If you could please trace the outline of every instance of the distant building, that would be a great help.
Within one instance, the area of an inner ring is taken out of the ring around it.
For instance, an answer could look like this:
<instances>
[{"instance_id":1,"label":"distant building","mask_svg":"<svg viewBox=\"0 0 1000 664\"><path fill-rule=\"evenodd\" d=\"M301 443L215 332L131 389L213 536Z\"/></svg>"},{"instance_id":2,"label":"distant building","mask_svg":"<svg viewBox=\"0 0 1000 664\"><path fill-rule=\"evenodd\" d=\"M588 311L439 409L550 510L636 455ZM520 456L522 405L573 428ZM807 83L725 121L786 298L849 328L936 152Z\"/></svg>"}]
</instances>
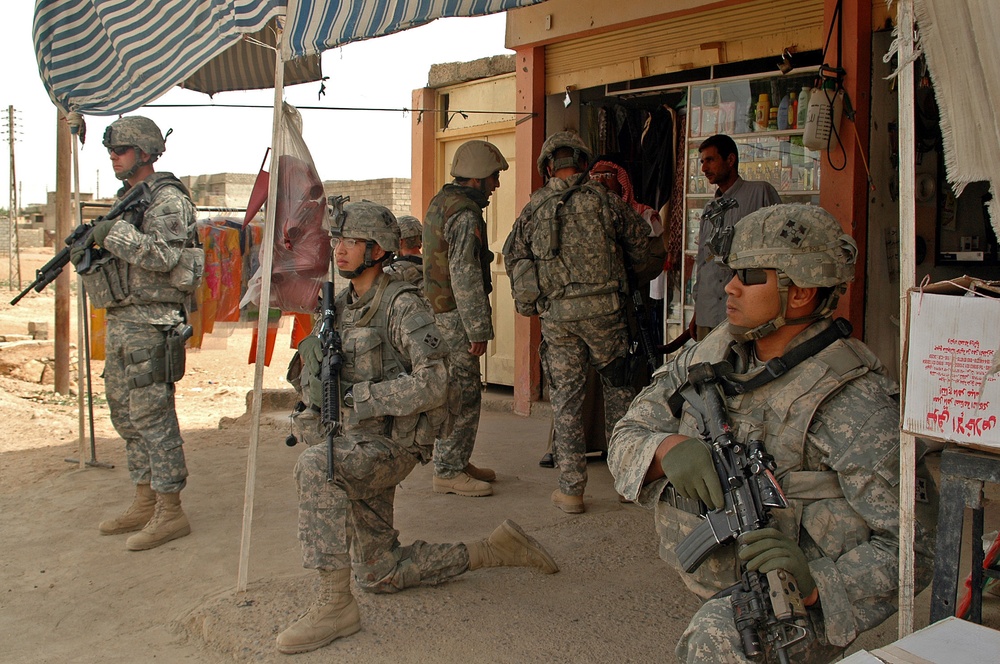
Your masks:
<instances>
[{"instance_id":1,"label":"distant building","mask_svg":"<svg viewBox=\"0 0 1000 664\"><path fill-rule=\"evenodd\" d=\"M324 191L327 196L339 195L350 197L351 202L357 202L367 200L383 205L388 208L397 216L411 214L411 180L407 178L382 178L367 180L332 180L324 181Z\"/></svg>"}]
</instances>

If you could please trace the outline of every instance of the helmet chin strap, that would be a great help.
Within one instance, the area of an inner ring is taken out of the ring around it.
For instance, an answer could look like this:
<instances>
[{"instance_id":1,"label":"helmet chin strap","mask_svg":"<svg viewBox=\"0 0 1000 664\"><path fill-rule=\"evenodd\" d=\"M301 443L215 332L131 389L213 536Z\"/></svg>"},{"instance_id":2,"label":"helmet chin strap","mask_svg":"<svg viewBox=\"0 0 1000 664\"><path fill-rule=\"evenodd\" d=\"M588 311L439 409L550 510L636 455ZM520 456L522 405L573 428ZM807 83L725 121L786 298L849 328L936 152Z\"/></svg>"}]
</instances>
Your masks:
<instances>
[{"instance_id":1,"label":"helmet chin strap","mask_svg":"<svg viewBox=\"0 0 1000 664\"><path fill-rule=\"evenodd\" d=\"M365 241L365 251L363 263L358 268L349 271L338 268L338 274L342 277L348 279L352 279L359 276L367 269L384 262L392 256L392 252L385 252L382 257L376 260L372 258L372 248L376 245L375 241L370 239Z\"/></svg>"},{"instance_id":2,"label":"helmet chin strap","mask_svg":"<svg viewBox=\"0 0 1000 664\"><path fill-rule=\"evenodd\" d=\"M778 276L778 288L781 304L780 313L774 318L754 328L749 328L728 323L728 332L736 341L743 342L755 341L773 333L783 326L791 324L795 325L815 321L830 315L835 307L839 294L834 291L834 295L826 302L811 313L802 317L791 319L786 319L788 295L788 287L792 282L788 277L779 271Z\"/></svg>"},{"instance_id":3,"label":"helmet chin strap","mask_svg":"<svg viewBox=\"0 0 1000 664\"><path fill-rule=\"evenodd\" d=\"M116 178L122 181L126 181L135 175L140 168L147 165L151 165L156 159L152 157L147 161L142 161L137 158L132 167L126 171L115 174ZM134 155L137 155L141 153L141 149L136 146L132 146Z\"/></svg>"}]
</instances>

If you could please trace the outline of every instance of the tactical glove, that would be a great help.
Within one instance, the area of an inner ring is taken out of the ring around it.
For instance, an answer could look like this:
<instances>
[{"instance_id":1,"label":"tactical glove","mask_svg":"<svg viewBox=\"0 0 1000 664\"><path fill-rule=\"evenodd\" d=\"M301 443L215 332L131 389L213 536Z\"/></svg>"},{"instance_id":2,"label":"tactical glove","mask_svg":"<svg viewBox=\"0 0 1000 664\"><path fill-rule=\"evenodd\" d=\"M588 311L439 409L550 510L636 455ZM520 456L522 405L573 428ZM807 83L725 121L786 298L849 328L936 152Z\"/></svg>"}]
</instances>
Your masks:
<instances>
[{"instance_id":1,"label":"tactical glove","mask_svg":"<svg viewBox=\"0 0 1000 664\"><path fill-rule=\"evenodd\" d=\"M321 407L323 399L322 384L320 378L323 353L322 345L318 337L311 335L301 341L298 346L298 350L302 363L303 385L308 386L310 402L317 407Z\"/></svg>"},{"instance_id":2,"label":"tactical glove","mask_svg":"<svg viewBox=\"0 0 1000 664\"><path fill-rule=\"evenodd\" d=\"M98 246L103 247L105 240L112 228L119 220L117 219L112 219L108 220L103 220L95 224L91 232L91 239L93 243Z\"/></svg>"},{"instance_id":3,"label":"tactical glove","mask_svg":"<svg viewBox=\"0 0 1000 664\"><path fill-rule=\"evenodd\" d=\"M806 598L817 588L804 553L797 543L779 530L772 528L766 528L748 532L739 537L738 557L746 563L748 569L765 574L773 570L784 569L796 578L802 598Z\"/></svg>"},{"instance_id":4,"label":"tactical glove","mask_svg":"<svg viewBox=\"0 0 1000 664\"><path fill-rule=\"evenodd\" d=\"M723 491L713 462L710 449L701 441L691 437L674 446L664 455L661 465L667 478L679 495L689 499L698 499L711 509L718 509L724 507Z\"/></svg>"},{"instance_id":5,"label":"tactical glove","mask_svg":"<svg viewBox=\"0 0 1000 664\"><path fill-rule=\"evenodd\" d=\"M83 260L87 247L82 243L74 243L70 249L70 260L74 266L78 265Z\"/></svg>"}]
</instances>

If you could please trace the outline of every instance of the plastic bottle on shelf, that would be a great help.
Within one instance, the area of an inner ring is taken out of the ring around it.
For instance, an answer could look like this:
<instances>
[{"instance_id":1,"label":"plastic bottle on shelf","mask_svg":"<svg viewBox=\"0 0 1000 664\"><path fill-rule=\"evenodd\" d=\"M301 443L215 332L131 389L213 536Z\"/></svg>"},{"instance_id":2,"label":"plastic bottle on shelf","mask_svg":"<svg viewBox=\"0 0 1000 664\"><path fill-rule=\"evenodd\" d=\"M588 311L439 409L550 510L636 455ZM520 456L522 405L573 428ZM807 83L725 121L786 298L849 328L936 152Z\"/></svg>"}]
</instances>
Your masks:
<instances>
[{"instance_id":1,"label":"plastic bottle on shelf","mask_svg":"<svg viewBox=\"0 0 1000 664\"><path fill-rule=\"evenodd\" d=\"M796 129L804 129L806 123L810 94L810 88L804 85L798 95L797 107Z\"/></svg>"},{"instance_id":2,"label":"plastic bottle on shelf","mask_svg":"<svg viewBox=\"0 0 1000 664\"><path fill-rule=\"evenodd\" d=\"M796 129L798 126L797 122L798 108L798 97L796 92L790 92L788 96L787 117L787 129Z\"/></svg>"},{"instance_id":3,"label":"plastic bottle on shelf","mask_svg":"<svg viewBox=\"0 0 1000 664\"><path fill-rule=\"evenodd\" d=\"M756 107L754 131L766 131L769 119L770 105L769 95L766 93L760 93Z\"/></svg>"},{"instance_id":4,"label":"plastic bottle on shelf","mask_svg":"<svg viewBox=\"0 0 1000 664\"><path fill-rule=\"evenodd\" d=\"M788 120L789 114L789 107L791 102L791 98L789 94L785 94L780 101L777 110L776 124L775 129L780 130L785 130L789 128Z\"/></svg>"}]
</instances>

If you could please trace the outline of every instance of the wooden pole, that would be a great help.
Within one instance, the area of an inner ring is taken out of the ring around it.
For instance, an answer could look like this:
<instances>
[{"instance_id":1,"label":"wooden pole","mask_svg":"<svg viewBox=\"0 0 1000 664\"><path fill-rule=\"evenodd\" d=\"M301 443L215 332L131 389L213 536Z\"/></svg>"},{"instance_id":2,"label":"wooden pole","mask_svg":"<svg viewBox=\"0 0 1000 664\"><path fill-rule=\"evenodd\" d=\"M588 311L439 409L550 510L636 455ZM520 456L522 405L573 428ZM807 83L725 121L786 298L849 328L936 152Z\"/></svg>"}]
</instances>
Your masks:
<instances>
[{"instance_id":1,"label":"wooden pole","mask_svg":"<svg viewBox=\"0 0 1000 664\"><path fill-rule=\"evenodd\" d=\"M54 254L62 249L62 240L72 233L72 215L70 198L71 182L70 164L71 138L69 126L62 111L57 108L56 185L56 233ZM54 388L55 392L64 395L69 394L69 345L70 323L70 277L66 269L55 279Z\"/></svg>"},{"instance_id":2,"label":"wooden pole","mask_svg":"<svg viewBox=\"0 0 1000 664\"><path fill-rule=\"evenodd\" d=\"M251 417L250 440L248 452L243 521L237 587L237 592L243 592L247 589L249 553L253 511L257 451L259 443L259 426L261 411L263 376L265 364L269 302L273 256L272 244L274 233L278 178L279 140L281 126L284 64L281 49L283 34L283 25L278 32L276 44L276 60L274 76L274 105L272 131L270 172L264 231L261 242L261 287L253 394Z\"/></svg>"},{"instance_id":3,"label":"wooden pole","mask_svg":"<svg viewBox=\"0 0 1000 664\"><path fill-rule=\"evenodd\" d=\"M915 187L915 135L914 66L911 60L914 48L913 0L898 0L897 5L897 26L899 37L898 59L901 64L897 77L899 114L899 183L900 349L907 347L907 293L915 284L915 234L916 212ZM902 638L912 633L914 625L914 546L916 445L914 436L900 432L899 593L899 614L898 637ZM901 351L900 377L906 375Z\"/></svg>"}]
</instances>

